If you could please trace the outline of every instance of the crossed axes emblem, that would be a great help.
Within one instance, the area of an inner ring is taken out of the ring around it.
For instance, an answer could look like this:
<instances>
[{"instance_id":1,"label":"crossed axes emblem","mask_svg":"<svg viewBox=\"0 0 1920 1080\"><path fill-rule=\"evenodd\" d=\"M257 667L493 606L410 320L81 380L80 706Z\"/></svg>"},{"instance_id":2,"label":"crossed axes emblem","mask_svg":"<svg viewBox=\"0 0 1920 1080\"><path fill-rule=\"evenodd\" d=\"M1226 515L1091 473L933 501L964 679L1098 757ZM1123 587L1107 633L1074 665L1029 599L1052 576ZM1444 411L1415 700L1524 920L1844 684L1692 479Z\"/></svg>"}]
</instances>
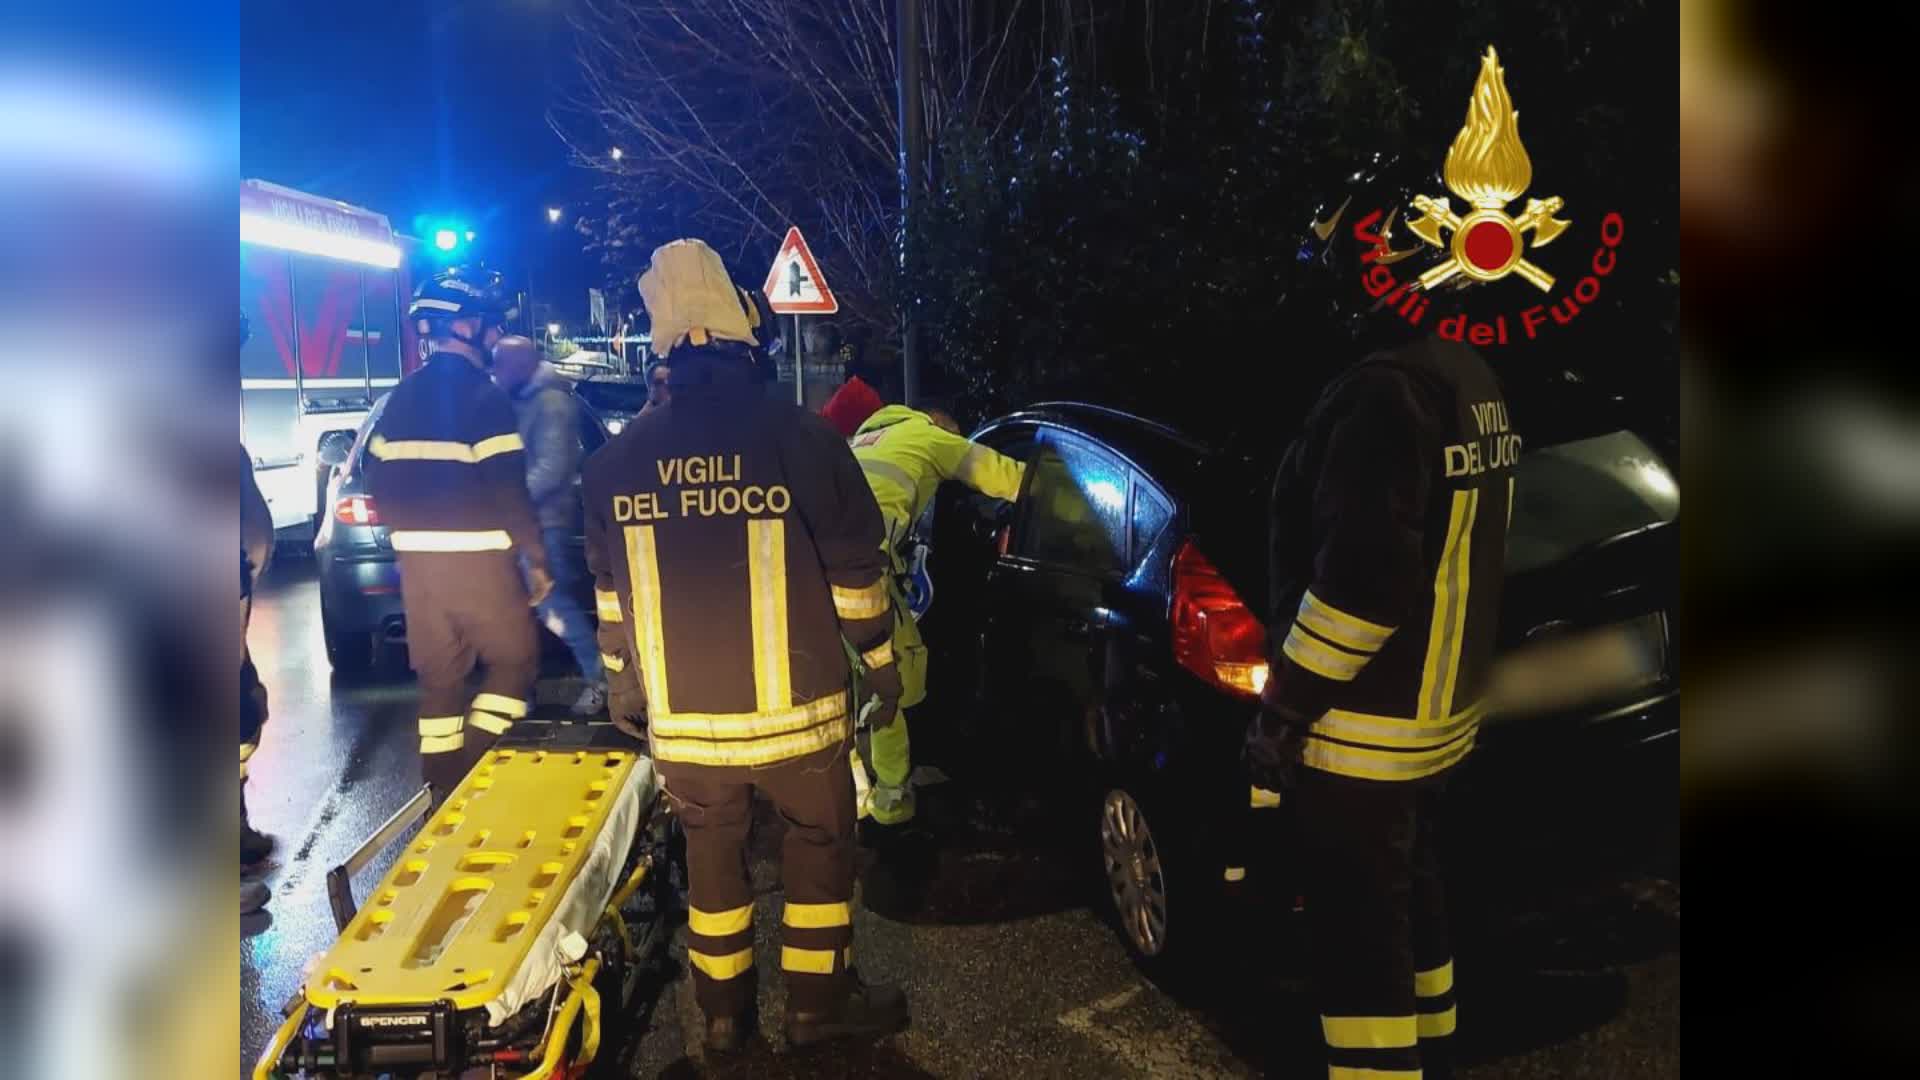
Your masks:
<instances>
[{"instance_id":1,"label":"crossed axes emblem","mask_svg":"<svg viewBox=\"0 0 1920 1080\"><path fill-rule=\"evenodd\" d=\"M1519 218L1510 218L1501 207L1480 206L1463 218L1454 214L1446 197L1435 198L1415 195L1411 205L1423 215L1406 221L1407 229L1427 243L1449 251L1452 258L1420 275L1419 287L1428 291L1461 274L1478 281L1492 281L1515 273L1545 293L1552 288L1555 278L1523 257L1528 246L1526 233L1532 232L1531 247L1548 245L1572 224L1553 216L1563 208L1563 200L1556 196L1545 200L1530 199ZM1443 237L1443 230L1453 234L1450 241Z\"/></svg>"}]
</instances>

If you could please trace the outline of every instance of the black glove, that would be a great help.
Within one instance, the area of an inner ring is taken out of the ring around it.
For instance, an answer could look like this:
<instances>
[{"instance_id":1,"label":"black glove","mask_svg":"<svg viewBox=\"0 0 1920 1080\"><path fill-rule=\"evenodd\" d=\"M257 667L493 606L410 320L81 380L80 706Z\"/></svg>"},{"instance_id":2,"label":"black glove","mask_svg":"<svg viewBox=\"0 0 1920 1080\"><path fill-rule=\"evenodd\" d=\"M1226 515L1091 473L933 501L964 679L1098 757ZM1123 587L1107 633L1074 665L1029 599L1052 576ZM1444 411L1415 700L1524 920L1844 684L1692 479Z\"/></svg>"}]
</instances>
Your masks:
<instances>
[{"instance_id":1,"label":"black glove","mask_svg":"<svg viewBox=\"0 0 1920 1080\"><path fill-rule=\"evenodd\" d=\"M610 689L608 704L609 715L615 727L632 738L644 744L647 740L647 704L643 689L637 687L629 689Z\"/></svg>"},{"instance_id":2,"label":"black glove","mask_svg":"<svg viewBox=\"0 0 1920 1080\"><path fill-rule=\"evenodd\" d=\"M1253 786L1279 793L1288 792L1293 788L1305 738L1312 722L1305 716L1291 710L1262 704L1248 724L1242 758Z\"/></svg>"}]
</instances>

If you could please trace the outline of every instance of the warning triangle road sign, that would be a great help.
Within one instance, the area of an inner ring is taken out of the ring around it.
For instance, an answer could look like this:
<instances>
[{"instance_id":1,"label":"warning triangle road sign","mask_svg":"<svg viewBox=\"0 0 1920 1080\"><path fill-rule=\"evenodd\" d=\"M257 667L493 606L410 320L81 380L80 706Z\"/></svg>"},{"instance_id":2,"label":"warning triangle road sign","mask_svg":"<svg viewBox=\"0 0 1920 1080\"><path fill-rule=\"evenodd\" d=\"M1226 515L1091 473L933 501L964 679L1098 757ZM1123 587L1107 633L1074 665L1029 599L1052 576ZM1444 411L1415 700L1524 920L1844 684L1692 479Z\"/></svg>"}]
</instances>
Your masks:
<instances>
[{"instance_id":1,"label":"warning triangle road sign","mask_svg":"<svg viewBox=\"0 0 1920 1080\"><path fill-rule=\"evenodd\" d=\"M838 304L820 271L799 229L795 226L790 228L773 263L763 289L772 311L778 314L831 314L837 312Z\"/></svg>"}]
</instances>

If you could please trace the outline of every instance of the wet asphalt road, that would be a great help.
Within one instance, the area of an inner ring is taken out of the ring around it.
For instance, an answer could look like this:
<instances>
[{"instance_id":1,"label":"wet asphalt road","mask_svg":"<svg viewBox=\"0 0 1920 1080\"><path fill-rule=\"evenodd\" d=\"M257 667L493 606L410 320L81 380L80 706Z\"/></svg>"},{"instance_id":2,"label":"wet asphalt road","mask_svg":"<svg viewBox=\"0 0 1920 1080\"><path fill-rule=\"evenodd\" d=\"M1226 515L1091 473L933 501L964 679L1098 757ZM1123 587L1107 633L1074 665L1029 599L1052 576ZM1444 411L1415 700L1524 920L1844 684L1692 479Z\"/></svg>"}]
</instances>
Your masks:
<instances>
[{"instance_id":1,"label":"wet asphalt road","mask_svg":"<svg viewBox=\"0 0 1920 1080\"><path fill-rule=\"evenodd\" d=\"M1229 934L1203 977L1148 982L1098 912L1100 883L1031 803L967 786L963 779L922 791L924 818L939 831L941 848L921 887L903 900L898 878L865 853L855 952L863 974L903 984L914 1002L912 1029L871 1047L792 1054L777 1033L782 1003L777 977L760 982L766 1036L737 1061L708 1063L698 1047L698 1021L679 945L624 1054L633 1076L1317 1076L1318 1024L1300 976L1298 920L1283 901L1249 911L1249 924L1279 932ZM1654 828L1638 830L1594 865L1559 868L1510 851L1489 854L1457 900L1462 1077L1618 1078L1680 1075L1679 885L1670 834L1675 817L1654 811ZM333 683L322 647L312 563L289 558L271 572L253 617L251 648L272 697L272 716L253 764L248 799L255 824L280 841L265 878L275 894L268 912L242 923L242 1056L249 1066L271 1034L306 962L333 942L324 874L410 795L416 783L411 681L404 671L349 685ZM763 812L755 841L760 928L778 926L777 819ZM571 681L557 674L540 685L543 704L570 699ZM384 859L359 878L360 894L387 867ZM762 969L778 948L762 929ZM1518 861L1528 869L1518 885L1508 873Z\"/></svg>"}]
</instances>

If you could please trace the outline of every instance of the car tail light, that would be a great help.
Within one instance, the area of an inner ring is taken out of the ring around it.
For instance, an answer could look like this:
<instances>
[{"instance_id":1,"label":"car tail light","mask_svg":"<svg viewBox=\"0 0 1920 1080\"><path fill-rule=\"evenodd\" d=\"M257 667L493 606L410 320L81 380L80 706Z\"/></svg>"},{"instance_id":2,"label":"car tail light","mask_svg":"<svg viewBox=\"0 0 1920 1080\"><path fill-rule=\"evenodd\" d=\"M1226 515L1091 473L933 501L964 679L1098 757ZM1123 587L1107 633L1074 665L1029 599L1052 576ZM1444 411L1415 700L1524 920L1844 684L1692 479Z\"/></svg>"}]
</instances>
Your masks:
<instances>
[{"instance_id":1,"label":"car tail light","mask_svg":"<svg viewBox=\"0 0 1920 1080\"><path fill-rule=\"evenodd\" d=\"M1239 696L1256 697L1264 686L1269 673L1266 631L1258 618L1190 539L1178 551L1173 560L1172 641L1176 661L1209 683Z\"/></svg>"},{"instance_id":2,"label":"car tail light","mask_svg":"<svg viewBox=\"0 0 1920 1080\"><path fill-rule=\"evenodd\" d=\"M373 499L364 495L353 495L340 498L336 503L335 512L336 519L344 525L372 526L381 524Z\"/></svg>"}]
</instances>

